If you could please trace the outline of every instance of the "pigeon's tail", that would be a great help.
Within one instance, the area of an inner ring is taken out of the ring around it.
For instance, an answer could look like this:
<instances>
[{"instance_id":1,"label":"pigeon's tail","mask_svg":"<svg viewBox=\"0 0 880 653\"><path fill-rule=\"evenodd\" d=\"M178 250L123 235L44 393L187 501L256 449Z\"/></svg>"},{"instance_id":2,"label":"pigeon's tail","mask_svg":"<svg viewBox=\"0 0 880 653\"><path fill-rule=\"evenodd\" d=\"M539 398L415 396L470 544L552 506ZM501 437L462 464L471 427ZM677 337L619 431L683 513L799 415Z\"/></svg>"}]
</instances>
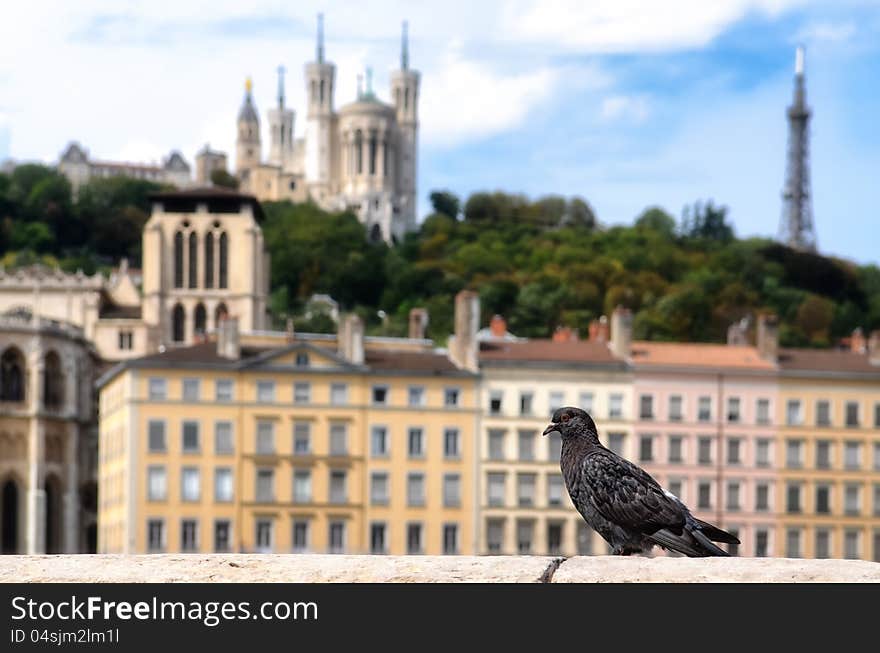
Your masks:
<instances>
[{"instance_id":1,"label":"pigeon's tail","mask_svg":"<svg viewBox=\"0 0 880 653\"><path fill-rule=\"evenodd\" d=\"M714 544L712 540L733 544L738 544L739 540L732 535L710 524L694 519L686 524L679 535L666 528L660 529L648 537L665 549L675 551L690 557L728 556L730 554Z\"/></svg>"}]
</instances>

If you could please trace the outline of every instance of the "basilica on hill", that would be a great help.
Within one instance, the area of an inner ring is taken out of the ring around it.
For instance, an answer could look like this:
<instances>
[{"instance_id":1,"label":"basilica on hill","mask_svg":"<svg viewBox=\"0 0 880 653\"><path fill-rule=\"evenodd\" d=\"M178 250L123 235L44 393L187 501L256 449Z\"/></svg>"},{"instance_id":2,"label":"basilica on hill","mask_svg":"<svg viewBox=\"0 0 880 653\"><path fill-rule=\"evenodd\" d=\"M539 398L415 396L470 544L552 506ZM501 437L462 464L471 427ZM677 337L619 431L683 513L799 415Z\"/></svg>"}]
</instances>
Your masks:
<instances>
[{"instance_id":1,"label":"basilica on hill","mask_svg":"<svg viewBox=\"0 0 880 653\"><path fill-rule=\"evenodd\" d=\"M304 73L307 95L304 137L296 138L295 111L285 104L283 68L279 68L278 104L267 113L269 145L264 152L259 114L253 98L250 79L246 84L244 101L238 115L235 168L242 192L253 194L260 201L304 201L310 198L326 211L351 210L365 224L371 239L389 241L400 238L416 225L416 174L417 158L419 73L409 67L407 24L403 25L400 67L391 74L391 104L379 99L372 87L371 72L367 73L365 89L360 83L356 100L337 109L334 104L336 84L335 65L325 57L322 16L319 17L315 60L305 65ZM197 157L197 170L209 180L210 168L225 165L218 154L206 148Z\"/></svg>"}]
</instances>

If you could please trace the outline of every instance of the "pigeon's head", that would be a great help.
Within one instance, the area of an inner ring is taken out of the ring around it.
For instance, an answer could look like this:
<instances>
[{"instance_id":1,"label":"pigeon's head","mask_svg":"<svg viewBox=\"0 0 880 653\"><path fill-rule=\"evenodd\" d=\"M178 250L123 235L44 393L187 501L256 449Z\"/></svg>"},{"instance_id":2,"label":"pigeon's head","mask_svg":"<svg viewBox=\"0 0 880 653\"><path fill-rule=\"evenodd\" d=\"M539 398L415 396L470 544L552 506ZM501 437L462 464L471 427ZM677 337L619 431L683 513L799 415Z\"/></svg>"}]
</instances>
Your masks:
<instances>
[{"instance_id":1,"label":"pigeon's head","mask_svg":"<svg viewBox=\"0 0 880 653\"><path fill-rule=\"evenodd\" d=\"M594 421L587 412L579 408L573 407L563 407L555 411L551 419L552 423L544 430L543 435L547 435L554 431L559 432L563 438L593 435L591 436L596 437L596 427Z\"/></svg>"}]
</instances>

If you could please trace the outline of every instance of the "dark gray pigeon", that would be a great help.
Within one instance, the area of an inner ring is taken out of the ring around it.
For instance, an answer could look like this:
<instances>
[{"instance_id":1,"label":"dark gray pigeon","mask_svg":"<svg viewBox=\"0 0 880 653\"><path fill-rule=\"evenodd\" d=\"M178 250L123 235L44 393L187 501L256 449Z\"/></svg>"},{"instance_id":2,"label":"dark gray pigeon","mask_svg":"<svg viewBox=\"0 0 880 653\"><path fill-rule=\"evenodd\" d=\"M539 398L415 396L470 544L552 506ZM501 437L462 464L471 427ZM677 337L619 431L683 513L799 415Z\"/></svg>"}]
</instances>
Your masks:
<instances>
[{"instance_id":1,"label":"dark gray pigeon","mask_svg":"<svg viewBox=\"0 0 880 653\"><path fill-rule=\"evenodd\" d=\"M730 555L712 542L739 544L739 540L729 533L694 517L679 499L659 485L647 472L604 447L599 441L595 423L587 412L575 407L557 409L544 433L559 432L562 438L561 468L569 494L575 506L586 522L610 544L614 555L647 554L655 545L693 557L724 556Z\"/></svg>"}]
</instances>

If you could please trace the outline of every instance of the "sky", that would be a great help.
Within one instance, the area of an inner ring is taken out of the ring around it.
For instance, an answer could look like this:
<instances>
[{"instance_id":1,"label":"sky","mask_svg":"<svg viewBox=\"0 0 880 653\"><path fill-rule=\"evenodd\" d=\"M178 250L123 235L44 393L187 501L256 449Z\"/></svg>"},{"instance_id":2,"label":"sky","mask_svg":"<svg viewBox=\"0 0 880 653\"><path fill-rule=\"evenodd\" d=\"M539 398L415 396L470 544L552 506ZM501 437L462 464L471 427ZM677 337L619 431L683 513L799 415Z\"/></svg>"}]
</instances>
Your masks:
<instances>
[{"instance_id":1,"label":"sky","mask_svg":"<svg viewBox=\"0 0 880 653\"><path fill-rule=\"evenodd\" d=\"M876 190L880 182L880 0L665 0L529 0L396 2L229 0L157 2L79 0L75 3L34 1L7 4L0 12L0 159L55 161L70 140L81 142L95 159L158 162L175 148L193 165L195 152L205 144L234 153L235 118L243 98L245 77L252 76L266 144L266 111L277 103L277 66L285 65L287 104L296 110L296 134L304 134L304 64L314 59L316 14L325 13L326 58L337 65L336 107L355 99L357 75L371 66L376 94L388 101L389 73L399 66L401 21L409 21L411 67L421 71L418 189L420 216L429 212L429 191L447 188L463 197L480 190L584 197L603 224L629 224L646 206L660 206L678 218L684 206L703 199L728 207L737 235L774 237L778 233L787 137L785 110L791 100L795 45L806 47L807 98L813 112L810 132L814 218L820 251L864 263L880 263Z\"/></svg>"}]
</instances>

